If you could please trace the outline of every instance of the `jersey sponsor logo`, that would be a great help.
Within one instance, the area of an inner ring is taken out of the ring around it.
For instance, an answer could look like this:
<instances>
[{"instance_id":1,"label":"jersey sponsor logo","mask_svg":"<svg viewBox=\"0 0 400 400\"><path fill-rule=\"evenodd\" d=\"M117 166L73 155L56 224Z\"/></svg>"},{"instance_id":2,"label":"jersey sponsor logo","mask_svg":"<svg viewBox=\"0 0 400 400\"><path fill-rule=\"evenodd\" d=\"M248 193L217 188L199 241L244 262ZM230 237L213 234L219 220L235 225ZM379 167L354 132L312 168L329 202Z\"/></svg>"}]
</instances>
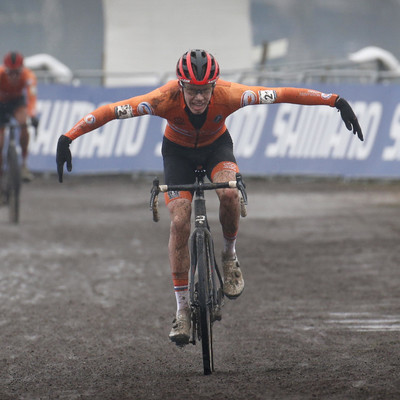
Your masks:
<instances>
[{"instance_id":1,"label":"jersey sponsor logo","mask_svg":"<svg viewBox=\"0 0 400 400\"><path fill-rule=\"evenodd\" d=\"M252 105L256 103L256 93L250 90L246 90L242 95L241 100L241 107L244 107L248 105Z\"/></svg>"},{"instance_id":2,"label":"jersey sponsor logo","mask_svg":"<svg viewBox=\"0 0 400 400\"><path fill-rule=\"evenodd\" d=\"M331 93L327 94L326 93L322 93L321 95L322 99L327 100L331 98L332 96L332 94Z\"/></svg>"},{"instance_id":3,"label":"jersey sponsor logo","mask_svg":"<svg viewBox=\"0 0 400 400\"><path fill-rule=\"evenodd\" d=\"M96 122L96 118L91 114L89 114L84 117L84 122L85 120L86 124L91 125L95 123Z\"/></svg>"},{"instance_id":4,"label":"jersey sponsor logo","mask_svg":"<svg viewBox=\"0 0 400 400\"><path fill-rule=\"evenodd\" d=\"M137 106L137 110L140 116L141 115L153 115L154 113L153 109L149 103L147 102L142 102Z\"/></svg>"},{"instance_id":5,"label":"jersey sponsor logo","mask_svg":"<svg viewBox=\"0 0 400 400\"><path fill-rule=\"evenodd\" d=\"M219 123L222 119L223 118L222 115L218 115L214 118L214 122L217 123Z\"/></svg>"},{"instance_id":6,"label":"jersey sponsor logo","mask_svg":"<svg viewBox=\"0 0 400 400\"><path fill-rule=\"evenodd\" d=\"M84 126L85 122L81 120L81 121L76 124L70 131L69 133L72 135L74 135L77 131L78 133L83 126Z\"/></svg>"},{"instance_id":7,"label":"jersey sponsor logo","mask_svg":"<svg viewBox=\"0 0 400 400\"><path fill-rule=\"evenodd\" d=\"M275 90L260 90L259 93L260 104L271 104L275 102L277 95Z\"/></svg>"},{"instance_id":8,"label":"jersey sponsor logo","mask_svg":"<svg viewBox=\"0 0 400 400\"><path fill-rule=\"evenodd\" d=\"M120 119L129 118L133 117L133 112L132 108L129 104L125 104L125 105L116 106L114 110L116 117L116 118Z\"/></svg>"},{"instance_id":9,"label":"jersey sponsor logo","mask_svg":"<svg viewBox=\"0 0 400 400\"><path fill-rule=\"evenodd\" d=\"M173 121L174 121L174 124L179 125L183 125L185 122L183 118L181 117L175 117Z\"/></svg>"}]
</instances>

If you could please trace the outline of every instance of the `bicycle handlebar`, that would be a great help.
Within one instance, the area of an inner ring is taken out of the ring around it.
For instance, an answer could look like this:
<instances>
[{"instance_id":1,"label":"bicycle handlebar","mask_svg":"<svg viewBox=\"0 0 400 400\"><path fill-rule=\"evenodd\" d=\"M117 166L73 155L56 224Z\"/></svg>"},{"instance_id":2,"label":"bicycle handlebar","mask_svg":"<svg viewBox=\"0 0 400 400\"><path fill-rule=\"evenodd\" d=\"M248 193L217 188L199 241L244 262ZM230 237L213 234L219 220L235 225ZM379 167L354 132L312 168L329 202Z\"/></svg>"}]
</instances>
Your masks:
<instances>
[{"instance_id":1,"label":"bicycle handlebar","mask_svg":"<svg viewBox=\"0 0 400 400\"><path fill-rule=\"evenodd\" d=\"M241 207L241 214L244 218L247 214L245 206L247 203L247 196L244 183L241 174L237 172L236 177L236 181L219 182L215 182L207 183L209 182L196 181L195 183L191 184L159 185L159 180L157 176L153 181L153 186L151 190L150 205L150 209L153 213L153 219L155 222L159 222L158 203L158 196L160 192L177 191L188 191L201 192L205 190L212 190L226 188L237 188L241 195L240 201Z\"/></svg>"},{"instance_id":2,"label":"bicycle handlebar","mask_svg":"<svg viewBox=\"0 0 400 400\"><path fill-rule=\"evenodd\" d=\"M199 183L175 185L159 185L159 192L178 191L190 191L205 190L209 190L225 188L237 188L237 181L227 181L229 182L215 183Z\"/></svg>"},{"instance_id":3,"label":"bicycle handlebar","mask_svg":"<svg viewBox=\"0 0 400 400\"><path fill-rule=\"evenodd\" d=\"M37 138L38 134L38 127L39 121L36 117L35 119L36 121L33 120L34 117L29 117L27 123L27 125L33 127L34 129L34 133L35 139Z\"/></svg>"},{"instance_id":4,"label":"bicycle handlebar","mask_svg":"<svg viewBox=\"0 0 400 400\"><path fill-rule=\"evenodd\" d=\"M16 129L20 127L20 125L15 118L16 117L10 116L9 116L7 121L5 121L4 126L4 127L8 127L10 129ZM38 130L38 119L36 123L35 124L32 120L32 117L28 117L27 122L26 120L26 125L29 129L29 127L33 127L34 129L34 134L35 138L37 138Z\"/></svg>"}]
</instances>

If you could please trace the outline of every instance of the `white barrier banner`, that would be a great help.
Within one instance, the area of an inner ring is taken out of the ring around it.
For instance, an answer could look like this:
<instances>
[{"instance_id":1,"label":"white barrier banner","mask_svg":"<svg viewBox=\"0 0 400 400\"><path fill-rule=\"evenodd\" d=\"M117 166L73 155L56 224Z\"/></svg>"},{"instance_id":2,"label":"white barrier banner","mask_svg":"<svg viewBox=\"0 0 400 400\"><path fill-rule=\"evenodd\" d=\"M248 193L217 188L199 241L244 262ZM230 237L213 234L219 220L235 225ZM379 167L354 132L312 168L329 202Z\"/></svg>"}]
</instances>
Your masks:
<instances>
[{"instance_id":1,"label":"white barrier banner","mask_svg":"<svg viewBox=\"0 0 400 400\"><path fill-rule=\"evenodd\" d=\"M395 86L367 85L348 86L316 85L312 87L323 92L337 93L349 101L359 119L365 138L364 143L346 129L336 109L324 106L302 106L290 104L261 105L245 107L229 117L226 123L234 141L235 153L240 169L245 174L268 175L284 174L361 177L400 177L400 88ZM73 158L73 173L106 173L162 170L161 143L165 121L155 116L143 116L135 118L113 121L96 130L85 135L74 141L71 146ZM102 104L123 100L150 91L153 87L115 88L77 87L57 85L41 85L39 89L38 107L40 116L40 124L37 137L31 139L29 163L33 171L56 171L55 154L58 137L69 130L79 119Z\"/></svg>"}]
</instances>

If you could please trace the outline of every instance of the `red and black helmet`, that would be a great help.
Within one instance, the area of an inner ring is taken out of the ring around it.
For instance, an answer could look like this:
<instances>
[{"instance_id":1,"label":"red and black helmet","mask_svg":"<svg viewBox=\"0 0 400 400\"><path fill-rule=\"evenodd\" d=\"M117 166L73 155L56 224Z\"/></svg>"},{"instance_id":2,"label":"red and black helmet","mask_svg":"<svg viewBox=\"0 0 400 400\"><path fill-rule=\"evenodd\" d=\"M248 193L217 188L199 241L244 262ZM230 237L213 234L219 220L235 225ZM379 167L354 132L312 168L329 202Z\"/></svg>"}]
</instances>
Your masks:
<instances>
[{"instance_id":1,"label":"red and black helmet","mask_svg":"<svg viewBox=\"0 0 400 400\"><path fill-rule=\"evenodd\" d=\"M5 67L9 70L17 70L21 68L22 68L23 64L24 58L20 53L13 51L11 51L4 56L4 60L3 62Z\"/></svg>"},{"instance_id":2,"label":"red and black helmet","mask_svg":"<svg viewBox=\"0 0 400 400\"><path fill-rule=\"evenodd\" d=\"M178 80L182 83L187 83L195 85L202 85L214 83L219 79L220 72L218 63L212 55L204 50L197 49L188 51L177 61L176 73Z\"/></svg>"}]
</instances>

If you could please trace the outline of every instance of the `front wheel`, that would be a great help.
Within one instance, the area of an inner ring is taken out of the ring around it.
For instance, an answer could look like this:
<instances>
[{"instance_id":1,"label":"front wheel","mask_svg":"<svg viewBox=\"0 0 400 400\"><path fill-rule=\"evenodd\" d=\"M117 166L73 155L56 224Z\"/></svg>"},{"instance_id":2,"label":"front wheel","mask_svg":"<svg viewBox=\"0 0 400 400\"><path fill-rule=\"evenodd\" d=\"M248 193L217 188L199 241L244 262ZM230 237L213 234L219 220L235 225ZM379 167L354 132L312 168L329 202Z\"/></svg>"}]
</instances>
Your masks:
<instances>
[{"instance_id":1,"label":"front wheel","mask_svg":"<svg viewBox=\"0 0 400 400\"><path fill-rule=\"evenodd\" d=\"M197 255L198 288L199 314L200 333L201 337L204 374L206 375L210 374L214 371L213 358L212 335L211 305L210 290L209 286L210 282L210 271L207 243L203 232L198 234L196 239Z\"/></svg>"}]
</instances>

